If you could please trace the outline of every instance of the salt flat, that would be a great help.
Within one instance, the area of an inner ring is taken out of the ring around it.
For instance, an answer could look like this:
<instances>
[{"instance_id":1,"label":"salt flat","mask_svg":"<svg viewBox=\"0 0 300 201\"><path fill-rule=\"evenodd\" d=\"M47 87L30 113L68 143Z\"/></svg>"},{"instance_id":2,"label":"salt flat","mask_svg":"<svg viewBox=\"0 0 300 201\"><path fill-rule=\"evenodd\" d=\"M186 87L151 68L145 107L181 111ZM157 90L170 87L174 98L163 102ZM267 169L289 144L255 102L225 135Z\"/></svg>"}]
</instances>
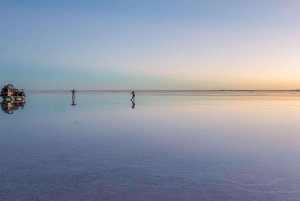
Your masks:
<instances>
[{"instance_id":1,"label":"salt flat","mask_svg":"<svg viewBox=\"0 0 300 201\"><path fill-rule=\"evenodd\" d=\"M300 93L293 91L136 91L136 99L134 109L130 100L130 91L77 91L76 96L76 106L71 106L71 93L67 91L29 91L24 110L19 109L10 115L0 112L0 200L250 200L300 200L300 126L299 122L300 110Z\"/></svg>"}]
</instances>

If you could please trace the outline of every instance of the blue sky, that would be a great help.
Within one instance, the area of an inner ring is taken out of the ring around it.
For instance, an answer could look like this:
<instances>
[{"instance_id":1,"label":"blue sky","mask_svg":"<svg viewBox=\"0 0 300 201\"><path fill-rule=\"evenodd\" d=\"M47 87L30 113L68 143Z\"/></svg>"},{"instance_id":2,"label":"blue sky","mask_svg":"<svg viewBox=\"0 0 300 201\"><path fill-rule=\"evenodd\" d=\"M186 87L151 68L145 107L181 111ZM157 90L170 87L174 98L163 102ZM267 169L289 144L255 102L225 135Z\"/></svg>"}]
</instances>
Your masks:
<instances>
[{"instance_id":1,"label":"blue sky","mask_svg":"<svg viewBox=\"0 0 300 201\"><path fill-rule=\"evenodd\" d=\"M83 89L166 89L289 89L300 88L300 29L299 25L300 19L299 9L300 3L296 1L257 0L249 1L215 1L211 0L203 1L177 1L173 0L131 1L24 1L8 1L0 0L0 84L12 83L19 87L26 89L68 89L72 88Z\"/></svg>"}]
</instances>

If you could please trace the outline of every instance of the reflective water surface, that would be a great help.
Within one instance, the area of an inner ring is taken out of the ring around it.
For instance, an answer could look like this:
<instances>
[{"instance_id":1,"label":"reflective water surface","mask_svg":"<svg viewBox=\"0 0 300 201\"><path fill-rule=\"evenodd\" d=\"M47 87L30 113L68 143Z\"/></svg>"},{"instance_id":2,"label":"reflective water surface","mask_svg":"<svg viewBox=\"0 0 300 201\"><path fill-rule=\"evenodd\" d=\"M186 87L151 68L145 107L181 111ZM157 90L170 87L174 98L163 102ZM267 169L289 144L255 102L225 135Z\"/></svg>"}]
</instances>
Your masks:
<instances>
[{"instance_id":1,"label":"reflective water surface","mask_svg":"<svg viewBox=\"0 0 300 201\"><path fill-rule=\"evenodd\" d=\"M43 92L32 91L27 93L26 105L10 114L2 108L0 115L0 200L300 200L300 92L290 91L238 91L136 91L135 105L131 101L131 91L77 91L74 100L70 91L59 91Z\"/></svg>"}]
</instances>

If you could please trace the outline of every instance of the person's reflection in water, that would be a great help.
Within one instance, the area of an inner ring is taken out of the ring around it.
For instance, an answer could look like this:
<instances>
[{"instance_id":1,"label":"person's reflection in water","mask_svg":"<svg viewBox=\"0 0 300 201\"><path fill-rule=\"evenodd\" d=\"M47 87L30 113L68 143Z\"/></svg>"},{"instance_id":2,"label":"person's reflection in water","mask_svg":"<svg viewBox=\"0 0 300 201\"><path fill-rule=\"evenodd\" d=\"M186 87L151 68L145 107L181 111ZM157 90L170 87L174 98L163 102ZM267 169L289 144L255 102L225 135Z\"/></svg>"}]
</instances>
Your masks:
<instances>
[{"instance_id":1,"label":"person's reflection in water","mask_svg":"<svg viewBox=\"0 0 300 201\"><path fill-rule=\"evenodd\" d=\"M131 106L133 110L135 107L135 103L133 99L132 101L132 106Z\"/></svg>"},{"instance_id":2,"label":"person's reflection in water","mask_svg":"<svg viewBox=\"0 0 300 201\"><path fill-rule=\"evenodd\" d=\"M132 101L132 106L131 106L133 110L135 107L135 93L133 90L131 94L132 94L131 103Z\"/></svg>"}]
</instances>

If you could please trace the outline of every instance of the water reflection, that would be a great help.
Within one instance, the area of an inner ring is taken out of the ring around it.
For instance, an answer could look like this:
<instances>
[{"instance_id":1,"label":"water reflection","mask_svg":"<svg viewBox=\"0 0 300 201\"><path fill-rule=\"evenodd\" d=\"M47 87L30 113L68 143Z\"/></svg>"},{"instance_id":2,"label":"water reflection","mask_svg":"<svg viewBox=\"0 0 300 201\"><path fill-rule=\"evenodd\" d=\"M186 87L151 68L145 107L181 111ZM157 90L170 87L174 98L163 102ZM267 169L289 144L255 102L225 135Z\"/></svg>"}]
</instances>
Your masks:
<instances>
[{"instance_id":1,"label":"water reflection","mask_svg":"<svg viewBox=\"0 0 300 201\"><path fill-rule=\"evenodd\" d=\"M131 108L134 109L135 107L135 101L134 100L130 101L132 102L132 104Z\"/></svg>"},{"instance_id":2,"label":"water reflection","mask_svg":"<svg viewBox=\"0 0 300 201\"><path fill-rule=\"evenodd\" d=\"M138 110L132 111L135 107L135 101L128 102L131 92L87 92L77 91L80 95L80 104L75 108L70 107L70 90L63 92L31 92L25 110L15 115L0 114L1 137L0 142L0 192L2 200L98 200L108 195L113 200L225 200L294 200L300 198L300 175L299 171L300 139L299 133L300 95L285 95L285 92L276 96L269 94L250 97L243 92L235 94L216 92L179 92L138 92ZM208 95L214 93L213 97Z\"/></svg>"},{"instance_id":3,"label":"water reflection","mask_svg":"<svg viewBox=\"0 0 300 201\"><path fill-rule=\"evenodd\" d=\"M24 100L18 100L16 101L2 101L1 104L1 108L4 113L8 114L12 114L17 110L20 108L23 110L26 103L26 101Z\"/></svg>"}]
</instances>

